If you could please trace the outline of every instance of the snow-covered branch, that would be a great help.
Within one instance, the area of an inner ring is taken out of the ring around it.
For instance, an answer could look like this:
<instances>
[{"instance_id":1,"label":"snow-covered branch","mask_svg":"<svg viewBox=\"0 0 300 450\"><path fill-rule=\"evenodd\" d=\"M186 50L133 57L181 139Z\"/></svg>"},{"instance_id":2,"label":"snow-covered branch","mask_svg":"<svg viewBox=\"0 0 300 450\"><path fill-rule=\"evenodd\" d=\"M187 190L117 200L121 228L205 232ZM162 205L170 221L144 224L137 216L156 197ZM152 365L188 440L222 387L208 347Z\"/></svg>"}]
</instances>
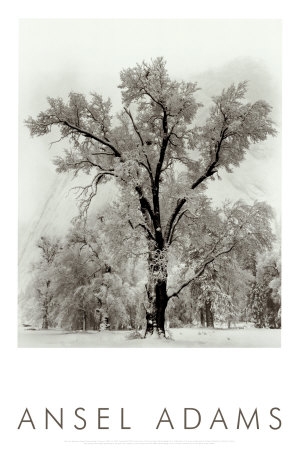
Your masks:
<instances>
[{"instance_id":1,"label":"snow-covered branch","mask_svg":"<svg viewBox=\"0 0 300 450\"><path fill-rule=\"evenodd\" d=\"M168 294L168 299L169 299L175 296L178 296L179 293L194 280L201 276L204 272L207 266L213 262L220 256L228 253L231 252L235 245L235 243L233 243L229 248L220 252L213 256L212 256L208 259L202 264L200 269L198 269L196 273L182 284L176 291L169 295Z\"/></svg>"}]
</instances>

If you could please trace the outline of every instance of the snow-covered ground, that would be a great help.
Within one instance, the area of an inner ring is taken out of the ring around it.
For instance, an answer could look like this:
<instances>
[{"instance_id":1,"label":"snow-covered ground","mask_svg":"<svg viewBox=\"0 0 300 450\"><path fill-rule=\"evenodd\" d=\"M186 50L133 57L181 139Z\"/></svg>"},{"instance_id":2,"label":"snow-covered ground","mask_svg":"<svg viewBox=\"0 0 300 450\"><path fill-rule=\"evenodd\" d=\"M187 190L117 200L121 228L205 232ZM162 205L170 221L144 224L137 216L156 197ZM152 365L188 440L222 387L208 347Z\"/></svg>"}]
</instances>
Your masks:
<instances>
[{"instance_id":1,"label":"snow-covered ground","mask_svg":"<svg viewBox=\"0 0 300 450\"><path fill-rule=\"evenodd\" d=\"M32 330L20 329L18 337L18 346L28 348L57 348L61 347L76 348L105 348L109 347L120 348L158 347L169 348L183 347L210 348L278 348L281 344L281 330L249 328L217 329L191 328L170 329L170 339L164 339L153 338L147 339L131 339L132 333L128 331L105 331L71 332L60 330Z\"/></svg>"}]
</instances>

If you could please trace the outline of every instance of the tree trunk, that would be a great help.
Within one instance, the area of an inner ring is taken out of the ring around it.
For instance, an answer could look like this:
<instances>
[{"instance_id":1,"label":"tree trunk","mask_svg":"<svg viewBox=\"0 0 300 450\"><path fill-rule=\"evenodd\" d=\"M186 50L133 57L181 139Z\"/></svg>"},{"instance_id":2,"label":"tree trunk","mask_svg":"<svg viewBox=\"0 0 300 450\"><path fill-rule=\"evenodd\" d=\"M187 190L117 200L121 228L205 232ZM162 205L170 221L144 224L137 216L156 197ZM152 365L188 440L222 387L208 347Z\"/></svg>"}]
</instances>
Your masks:
<instances>
[{"instance_id":1,"label":"tree trunk","mask_svg":"<svg viewBox=\"0 0 300 450\"><path fill-rule=\"evenodd\" d=\"M202 306L200 309L200 318L201 326L204 327L206 326L205 314L204 309Z\"/></svg>"},{"instance_id":2,"label":"tree trunk","mask_svg":"<svg viewBox=\"0 0 300 450\"><path fill-rule=\"evenodd\" d=\"M107 329L108 325L108 314L105 306L104 305L101 309L101 315L100 320L99 331L105 331Z\"/></svg>"},{"instance_id":3,"label":"tree trunk","mask_svg":"<svg viewBox=\"0 0 300 450\"><path fill-rule=\"evenodd\" d=\"M146 325L145 338L152 336L157 337L165 337L165 311L168 303L167 288L167 279L168 275L167 270L167 255L163 248L158 245L151 247L149 244L148 269L148 282L146 286L146 290L148 299L147 305L145 305L146 313Z\"/></svg>"},{"instance_id":4,"label":"tree trunk","mask_svg":"<svg viewBox=\"0 0 300 450\"><path fill-rule=\"evenodd\" d=\"M50 286L51 282L50 280L47 280L46 285L46 290L43 303L43 308L44 312L43 317L42 329L43 329L47 330L49 327L49 316L48 312L49 306L51 302L53 297L49 291Z\"/></svg>"},{"instance_id":5,"label":"tree trunk","mask_svg":"<svg viewBox=\"0 0 300 450\"><path fill-rule=\"evenodd\" d=\"M43 317L42 329L45 330L47 330L49 326L49 324L47 315L46 313Z\"/></svg>"},{"instance_id":6,"label":"tree trunk","mask_svg":"<svg viewBox=\"0 0 300 450\"><path fill-rule=\"evenodd\" d=\"M83 313L83 317L82 328L85 333L86 330L86 323L87 315L85 311Z\"/></svg>"},{"instance_id":7,"label":"tree trunk","mask_svg":"<svg viewBox=\"0 0 300 450\"><path fill-rule=\"evenodd\" d=\"M213 328L214 326L214 322L213 313L211 309L211 301L209 300L208 299L205 303L206 322L208 328Z\"/></svg>"},{"instance_id":8,"label":"tree trunk","mask_svg":"<svg viewBox=\"0 0 300 450\"><path fill-rule=\"evenodd\" d=\"M152 287L148 285L147 288L148 301L148 305L146 309L146 325L145 338L152 336L165 337L165 313L168 302L168 299L166 289L166 280L158 281Z\"/></svg>"},{"instance_id":9,"label":"tree trunk","mask_svg":"<svg viewBox=\"0 0 300 450\"><path fill-rule=\"evenodd\" d=\"M43 330L47 330L49 326L48 315L48 308L46 300L44 303L44 312L43 317L42 328Z\"/></svg>"}]
</instances>

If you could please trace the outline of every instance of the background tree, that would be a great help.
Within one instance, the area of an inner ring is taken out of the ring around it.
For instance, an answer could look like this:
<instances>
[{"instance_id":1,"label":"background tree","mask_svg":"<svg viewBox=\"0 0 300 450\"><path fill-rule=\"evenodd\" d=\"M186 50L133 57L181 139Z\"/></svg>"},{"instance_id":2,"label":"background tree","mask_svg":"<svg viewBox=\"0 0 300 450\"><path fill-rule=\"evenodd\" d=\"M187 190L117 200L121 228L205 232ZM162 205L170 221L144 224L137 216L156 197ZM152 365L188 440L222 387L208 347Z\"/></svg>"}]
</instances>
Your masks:
<instances>
[{"instance_id":1,"label":"background tree","mask_svg":"<svg viewBox=\"0 0 300 450\"><path fill-rule=\"evenodd\" d=\"M182 272L179 277L188 279L172 295L178 295L185 286L191 285L191 294L197 305L198 314L202 324L212 327L214 322L214 312L218 314L220 320L230 320L230 311L236 318L240 308L243 295L247 294L248 283L243 286L237 278L238 274L244 282L251 279L251 273L247 268L249 264L249 253L261 252L271 247L274 236L271 229L272 210L266 204L257 202L252 205L248 205L240 201L233 204L226 202L222 208L213 209L207 200L198 206L192 211L187 212L182 219L181 225L189 230L189 241L183 233L177 237L176 247L180 247L176 255L176 264L182 263ZM223 312L223 317L220 316L220 310L227 303L228 317L226 319ZM216 305L219 304L217 312Z\"/></svg>"},{"instance_id":2,"label":"background tree","mask_svg":"<svg viewBox=\"0 0 300 450\"><path fill-rule=\"evenodd\" d=\"M245 322L245 313L247 305L247 297L250 290L251 284L254 278L252 275L250 270L244 269L240 262L238 261L237 256L233 254L233 255L226 257L225 260L218 264L218 277L223 292L227 298L226 304L231 308L223 308L224 314L220 317L224 323L226 321L229 329L232 322L240 321Z\"/></svg>"},{"instance_id":3,"label":"background tree","mask_svg":"<svg viewBox=\"0 0 300 450\"><path fill-rule=\"evenodd\" d=\"M34 285L37 295L36 300L42 312L42 329L48 329L51 304L53 299L53 288L55 265L60 249L60 244L58 240L42 236L37 243L38 248L41 250L41 257L37 267L37 275L34 281Z\"/></svg>"},{"instance_id":4,"label":"background tree","mask_svg":"<svg viewBox=\"0 0 300 450\"><path fill-rule=\"evenodd\" d=\"M56 266L59 255L62 249L59 239L47 236L43 236L37 241L36 245L40 251L40 255L38 260L32 264L31 270L32 276L26 290L21 297L21 301L23 313L23 319L31 325L44 329L48 329L49 327L54 325L53 308L55 277Z\"/></svg>"},{"instance_id":5,"label":"background tree","mask_svg":"<svg viewBox=\"0 0 300 450\"><path fill-rule=\"evenodd\" d=\"M216 321L220 324L226 323L229 329L232 322L243 321L243 317L245 313L247 297L253 278L250 272L241 268L234 254L224 256L214 263L211 270L207 270L203 277L194 280L191 286L192 297L197 306L202 326L208 326L213 327Z\"/></svg>"},{"instance_id":6,"label":"background tree","mask_svg":"<svg viewBox=\"0 0 300 450\"><path fill-rule=\"evenodd\" d=\"M168 266L170 250L179 233L190 234L182 227L183 217L197 197L201 197L202 189L207 181L215 176L221 168L230 171L240 164L251 144L263 141L270 135L276 135L270 115L271 107L264 101L260 100L252 104L245 102L246 83L231 86L213 99L213 104L206 122L200 123L196 113L201 106L194 98L198 89L196 83L173 81L169 76L163 58L158 58L149 63L144 62L121 72L121 88L124 110L115 118L119 121L112 120L110 100L105 101L102 96L92 93L90 99L76 93L70 93L68 102L58 99L48 98L49 108L38 115L37 119L29 118L26 122L33 136L40 136L51 132L53 126L58 126L61 138L70 140L71 148L55 160L58 172L72 171L75 175L82 171L91 175L90 185L79 188L81 214L85 215L92 199L97 193L99 185L113 178L122 192L122 201L131 206L132 215L129 219L133 229L139 231L147 251L147 291L146 314L147 320L146 335L156 333L164 335L165 311L169 300L191 282L185 279L175 291L168 290ZM220 256L229 252L237 243L233 235L229 246L212 249L202 258L202 262L193 278L200 276L208 265Z\"/></svg>"},{"instance_id":7,"label":"background tree","mask_svg":"<svg viewBox=\"0 0 300 450\"><path fill-rule=\"evenodd\" d=\"M71 229L66 237L64 248L60 255L57 267L56 278L56 289L55 293L56 301L56 309L57 323L64 328L79 329L85 331L89 328L99 328L101 320L105 322L105 316L102 303L103 299L99 294L99 290L104 287L104 275L110 272L111 268L107 261L103 243L101 239L94 229L83 224L77 221ZM96 314L101 310L102 314Z\"/></svg>"},{"instance_id":8,"label":"background tree","mask_svg":"<svg viewBox=\"0 0 300 450\"><path fill-rule=\"evenodd\" d=\"M250 317L254 322L257 327L261 328L266 327L277 328L281 328L281 272L280 253L278 249L274 248L271 250L265 252L257 256L256 275L253 285L248 297L248 310Z\"/></svg>"},{"instance_id":9,"label":"background tree","mask_svg":"<svg viewBox=\"0 0 300 450\"><path fill-rule=\"evenodd\" d=\"M88 223L77 220L65 238L56 261L56 265L53 271L52 288L53 297L52 302L52 310L53 322L56 326L68 329L85 331L90 329L103 330L108 327L112 329L133 328L138 329L140 325L140 309L138 305L141 291L145 288L136 282L130 260L115 260L113 268L109 244L109 234L104 231L110 228L110 224L103 223L102 218L92 217ZM122 273L121 278L117 272Z\"/></svg>"}]
</instances>

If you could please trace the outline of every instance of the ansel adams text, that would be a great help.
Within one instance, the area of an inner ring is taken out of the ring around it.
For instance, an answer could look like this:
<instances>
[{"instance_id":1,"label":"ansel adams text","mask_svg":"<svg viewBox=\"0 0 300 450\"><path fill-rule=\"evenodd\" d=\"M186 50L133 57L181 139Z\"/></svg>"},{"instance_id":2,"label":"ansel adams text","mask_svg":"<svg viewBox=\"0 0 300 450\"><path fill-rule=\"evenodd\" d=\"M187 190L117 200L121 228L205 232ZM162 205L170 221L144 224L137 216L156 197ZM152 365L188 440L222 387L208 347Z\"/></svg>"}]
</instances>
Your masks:
<instances>
[{"instance_id":1,"label":"ansel adams text","mask_svg":"<svg viewBox=\"0 0 300 450\"><path fill-rule=\"evenodd\" d=\"M245 430L254 429L258 430L266 427L272 430L277 430L281 428L282 424L280 416L280 408L276 407L271 407L268 413L269 418L268 422L261 422L259 412L257 408L249 412L240 408L228 417L223 413L221 408L217 408L214 414L209 417L209 429L230 429ZM173 419L173 412L166 407L156 415L148 425L153 429L168 429L173 430L177 428L181 428L188 430L201 428L202 416L209 416L206 414L202 414L198 408L188 407L183 409L181 424ZM93 422L93 426L100 430L107 430L118 427L122 430L129 430L134 428L134 419L131 414L130 419L125 413L125 409L120 407L120 415L119 421L112 421L109 408L105 407L95 409L95 419ZM59 408L54 412L46 408L43 414L45 419L44 426L46 430L54 427L58 427L64 430L64 408ZM85 430L88 424L86 414L86 409L83 407L77 407L72 413L74 416L73 428L77 430ZM29 427L36 431L35 423L37 418L27 407L22 414L17 429L21 430Z\"/></svg>"}]
</instances>

